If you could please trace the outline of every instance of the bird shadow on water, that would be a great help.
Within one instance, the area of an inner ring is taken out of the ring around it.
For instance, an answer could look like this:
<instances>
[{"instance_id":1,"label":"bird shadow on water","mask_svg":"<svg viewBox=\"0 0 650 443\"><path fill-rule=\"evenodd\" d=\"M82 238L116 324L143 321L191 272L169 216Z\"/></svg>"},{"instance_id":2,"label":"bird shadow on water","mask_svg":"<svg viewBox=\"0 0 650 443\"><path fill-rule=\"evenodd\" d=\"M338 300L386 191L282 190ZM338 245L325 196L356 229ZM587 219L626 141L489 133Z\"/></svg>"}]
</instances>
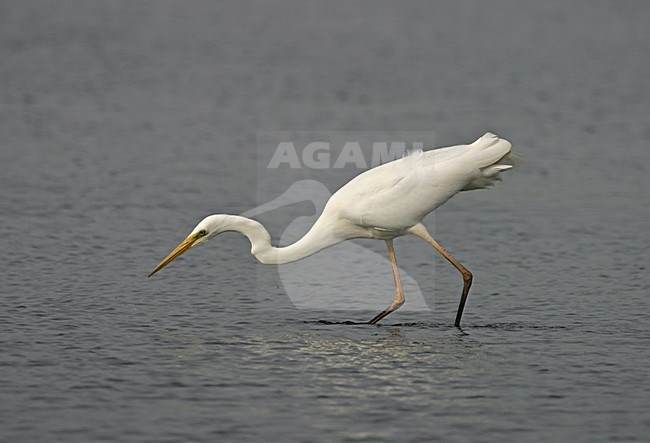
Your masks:
<instances>
[{"instance_id":1,"label":"bird shadow on water","mask_svg":"<svg viewBox=\"0 0 650 443\"><path fill-rule=\"evenodd\" d=\"M302 323L307 324L313 324L334 325L370 325L368 321L339 321L319 320L304 320L306 321L302 321Z\"/></svg>"},{"instance_id":2,"label":"bird shadow on water","mask_svg":"<svg viewBox=\"0 0 650 443\"><path fill-rule=\"evenodd\" d=\"M446 334L451 334L458 337L468 336L471 335L460 327L455 327L452 323L438 322L415 322L385 323L371 324L367 321L334 321L322 320L303 320L298 323L309 325L316 325L331 326L331 330L345 331L347 327L353 326L349 330L373 332L379 332L384 331L390 334L396 334L400 335L407 332L417 332L437 330Z\"/></svg>"},{"instance_id":3,"label":"bird shadow on water","mask_svg":"<svg viewBox=\"0 0 650 443\"><path fill-rule=\"evenodd\" d=\"M410 322L370 324L366 321L341 321L319 320L303 320L299 323L308 324L314 324L330 326L365 326L375 328L380 330L387 328L404 328L408 330L425 330L456 331L459 336L470 336L472 330L489 330L509 332L511 331L560 330L569 330L576 329L576 325L565 325L557 324L553 325L522 322L508 322L482 323L475 324L471 323L465 324L458 327L452 323L446 322Z\"/></svg>"},{"instance_id":4,"label":"bird shadow on water","mask_svg":"<svg viewBox=\"0 0 650 443\"><path fill-rule=\"evenodd\" d=\"M371 324L367 321L341 321L319 320L304 320L300 323L307 324L315 324L337 326L335 325L346 326L366 326L374 328L382 328L401 327L410 328L433 329L445 329L454 328L462 332L462 328L458 328L449 323L439 323L417 322L393 323L385 323Z\"/></svg>"}]
</instances>

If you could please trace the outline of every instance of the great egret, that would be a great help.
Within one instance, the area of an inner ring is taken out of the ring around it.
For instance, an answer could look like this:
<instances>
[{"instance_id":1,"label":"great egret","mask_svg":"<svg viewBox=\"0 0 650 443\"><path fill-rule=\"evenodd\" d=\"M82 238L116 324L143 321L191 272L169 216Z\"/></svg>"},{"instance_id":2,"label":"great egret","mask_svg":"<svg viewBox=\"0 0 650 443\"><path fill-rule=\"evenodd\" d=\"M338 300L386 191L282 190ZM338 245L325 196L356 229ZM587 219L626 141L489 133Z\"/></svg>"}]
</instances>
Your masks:
<instances>
[{"instance_id":1,"label":"great egret","mask_svg":"<svg viewBox=\"0 0 650 443\"><path fill-rule=\"evenodd\" d=\"M445 249L435 241L421 222L424 217L459 192L486 188L501 179L498 174L513 167L510 143L491 133L487 133L473 143L426 151L415 151L400 159L373 168L355 177L330 197L321 215L308 232L301 239L286 247L273 247L268 231L259 222L242 216L215 214L204 218L180 244L151 271L150 277L189 249L202 244L217 234L228 231L240 232L251 242L251 252L262 264L281 264L297 261L335 244L354 238L368 238L386 241L397 294L391 304L367 323L374 324L399 308L405 301L393 245L394 238L410 234L422 238L447 259L463 276L463 287L454 326L459 327L463 311L472 281L472 274Z\"/></svg>"}]
</instances>

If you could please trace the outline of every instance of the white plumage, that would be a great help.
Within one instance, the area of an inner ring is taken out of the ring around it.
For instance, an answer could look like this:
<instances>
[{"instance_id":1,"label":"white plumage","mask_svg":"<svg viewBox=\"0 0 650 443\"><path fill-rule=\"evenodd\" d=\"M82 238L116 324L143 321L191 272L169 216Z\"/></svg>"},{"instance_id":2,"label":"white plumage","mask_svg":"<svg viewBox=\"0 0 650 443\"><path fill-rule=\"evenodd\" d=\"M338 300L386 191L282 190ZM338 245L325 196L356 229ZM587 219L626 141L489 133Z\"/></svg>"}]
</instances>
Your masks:
<instances>
[{"instance_id":1,"label":"white plumage","mask_svg":"<svg viewBox=\"0 0 650 443\"><path fill-rule=\"evenodd\" d=\"M424 217L459 192L487 188L500 179L500 173L512 168L511 143L491 133L487 133L473 143L426 151L415 151L402 158L376 167L360 174L332 195L319 218L305 236L291 245L278 248L271 246L269 233L260 223L244 217L222 214L208 216L197 225L187 238L154 269L150 276L189 249L203 243L221 232L236 231L246 236L251 241L251 253L263 264L280 264L299 260L327 247L352 238L369 238L385 240L389 250L396 286L396 295L392 304L369 322L375 323L401 306L404 301L392 240L402 235L413 234L427 241L452 263L463 274L464 284L455 324L458 327L472 278L471 273L433 239L421 223Z\"/></svg>"},{"instance_id":2,"label":"white plumage","mask_svg":"<svg viewBox=\"0 0 650 443\"><path fill-rule=\"evenodd\" d=\"M400 232L417 224L427 215L460 191L484 188L491 185L501 171L513 167L505 163L510 152L511 144L491 133L488 133L470 145L463 145L427 151L416 151L405 157L376 167L357 176L345 185L331 197L323 212L323 217L333 211L354 224L377 228L383 230Z\"/></svg>"}]
</instances>

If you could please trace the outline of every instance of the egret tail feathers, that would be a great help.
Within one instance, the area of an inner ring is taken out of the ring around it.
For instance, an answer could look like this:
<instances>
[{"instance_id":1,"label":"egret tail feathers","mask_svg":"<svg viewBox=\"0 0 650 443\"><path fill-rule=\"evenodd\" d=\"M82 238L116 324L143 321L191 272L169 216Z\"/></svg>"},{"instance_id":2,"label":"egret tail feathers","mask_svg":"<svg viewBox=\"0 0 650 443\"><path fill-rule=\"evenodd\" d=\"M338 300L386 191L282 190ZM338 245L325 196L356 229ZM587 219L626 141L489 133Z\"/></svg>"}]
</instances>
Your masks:
<instances>
[{"instance_id":1,"label":"egret tail feathers","mask_svg":"<svg viewBox=\"0 0 650 443\"><path fill-rule=\"evenodd\" d=\"M474 158L473 160L481 169L499 163L507 158L511 151L511 144L508 140L503 139L492 133L488 132L483 136L470 145L472 149L471 151Z\"/></svg>"},{"instance_id":2,"label":"egret tail feathers","mask_svg":"<svg viewBox=\"0 0 650 443\"><path fill-rule=\"evenodd\" d=\"M477 189L483 189L491 186L497 181L501 181L500 173L514 167L516 159L511 153L511 144L508 140L503 139L492 133L489 132L470 145L472 149L473 160L478 167L481 174L461 190L465 191Z\"/></svg>"}]
</instances>

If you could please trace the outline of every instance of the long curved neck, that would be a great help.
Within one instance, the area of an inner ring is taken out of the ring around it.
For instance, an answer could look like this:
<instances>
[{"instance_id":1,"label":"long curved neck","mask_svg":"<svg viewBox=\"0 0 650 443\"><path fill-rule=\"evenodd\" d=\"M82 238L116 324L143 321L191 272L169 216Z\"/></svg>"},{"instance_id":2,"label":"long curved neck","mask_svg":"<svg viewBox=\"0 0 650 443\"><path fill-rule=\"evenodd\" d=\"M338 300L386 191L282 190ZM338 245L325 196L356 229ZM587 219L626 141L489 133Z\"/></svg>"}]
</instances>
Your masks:
<instances>
[{"instance_id":1,"label":"long curved neck","mask_svg":"<svg viewBox=\"0 0 650 443\"><path fill-rule=\"evenodd\" d=\"M251 252L260 263L267 264L280 264L293 262L309 256L323 249L343 241L332 233L328 226L319 219L305 236L291 245L284 247L272 247L270 234L262 224L254 220L239 216L229 216L233 222L223 231L233 231L238 232L247 237L251 244Z\"/></svg>"}]
</instances>

